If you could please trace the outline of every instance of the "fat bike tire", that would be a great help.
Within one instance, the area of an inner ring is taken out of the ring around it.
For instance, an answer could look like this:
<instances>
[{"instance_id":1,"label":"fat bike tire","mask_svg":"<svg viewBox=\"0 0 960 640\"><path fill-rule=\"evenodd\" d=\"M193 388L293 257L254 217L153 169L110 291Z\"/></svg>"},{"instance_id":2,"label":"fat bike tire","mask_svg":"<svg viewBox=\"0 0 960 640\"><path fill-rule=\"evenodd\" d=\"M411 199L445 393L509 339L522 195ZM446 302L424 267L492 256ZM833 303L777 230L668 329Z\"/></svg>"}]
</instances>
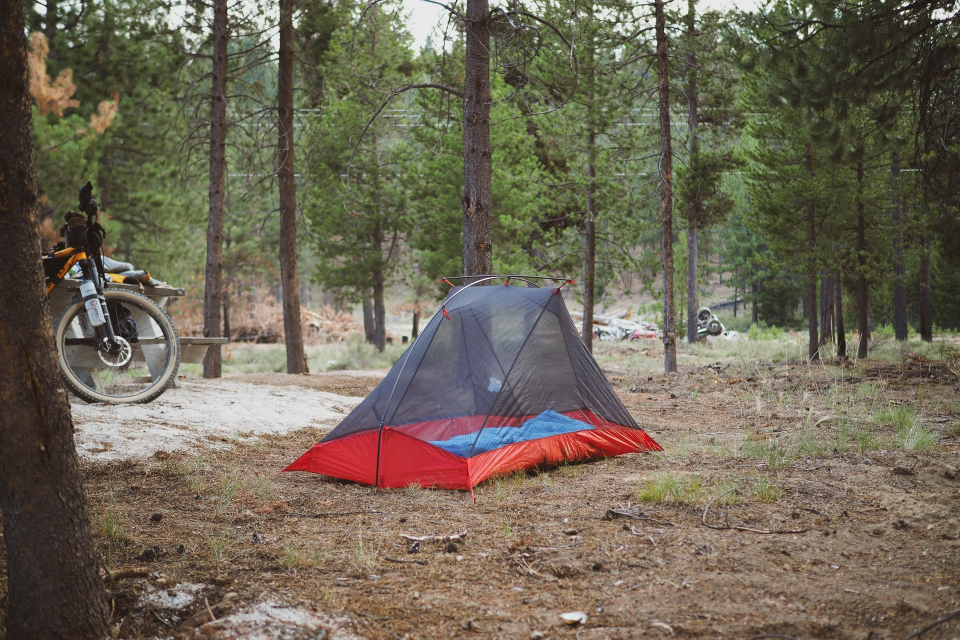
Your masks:
<instances>
[{"instance_id":1,"label":"fat bike tire","mask_svg":"<svg viewBox=\"0 0 960 640\"><path fill-rule=\"evenodd\" d=\"M120 321L132 319L135 325L135 332L128 323L124 326L131 352L128 361L119 366L104 359L96 348L96 336L81 298L74 298L62 311L54 324L54 334L59 366L64 384L76 396L89 403L147 403L157 398L175 382L181 355L178 335L174 325L167 313L149 298L137 292L107 288L104 293L116 334L123 335L118 329L118 315L123 315Z\"/></svg>"}]
</instances>

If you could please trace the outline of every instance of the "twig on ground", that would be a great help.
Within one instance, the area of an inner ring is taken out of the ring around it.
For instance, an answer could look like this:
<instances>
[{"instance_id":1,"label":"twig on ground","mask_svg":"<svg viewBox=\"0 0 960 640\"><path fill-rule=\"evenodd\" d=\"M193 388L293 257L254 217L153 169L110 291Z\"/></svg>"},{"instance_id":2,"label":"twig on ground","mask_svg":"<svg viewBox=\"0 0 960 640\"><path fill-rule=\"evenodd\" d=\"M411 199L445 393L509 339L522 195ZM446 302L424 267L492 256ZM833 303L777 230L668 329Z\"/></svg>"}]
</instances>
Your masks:
<instances>
[{"instance_id":1,"label":"twig on ground","mask_svg":"<svg viewBox=\"0 0 960 640\"><path fill-rule=\"evenodd\" d=\"M106 581L114 581L122 579L147 577L150 573L150 569L140 568L132 568L113 571L108 570L104 578Z\"/></svg>"},{"instance_id":2,"label":"twig on ground","mask_svg":"<svg viewBox=\"0 0 960 640\"><path fill-rule=\"evenodd\" d=\"M411 542L437 542L441 543L456 542L462 541L467 535L467 529L459 533L446 536L437 536L433 535L423 536L413 536L405 534L400 534L400 537Z\"/></svg>"},{"instance_id":3,"label":"twig on ground","mask_svg":"<svg viewBox=\"0 0 960 640\"><path fill-rule=\"evenodd\" d=\"M388 557L384 556L384 559L389 562L404 564L414 564L422 566L426 566L427 562L423 560L409 559L411 560Z\"/></svg>"},{"instance_id":4,"label":"twig on ground","mask_svg":"<svg viewBox=\"0 0 960 640\"><path fill-rule=\"evenodd\" d=\"M949 612L942 617L915 631L909 635L903 640L909 640L918 637L927 631L935 627L950 621L951 620L960 617L960 609L956 609Z\"/></svg>"},{"instance_id":5,"label":"twig on ground","mask_svg":"<svg viewBox=\"0 0 960 640\"><path fill-rule=\"evenodd\" d=\"M324 512L312 514L310 513L297 513L293 512L274 514L268 514L268 516L279 517L294 517L317 518L336 517L358 515L366 515L381 514L381 511L345 511L343 512Z\"/></svg>"},{"instance_id":6,"label":"twig on ground","mask_svg":"<svg viewBox=\"0 0 960 640\"><path fill-rule=\"evenodd\" d=\"M702 517L702 524L707 527L716 530L735 530L756 533L764 535L781 534L797 534L806 533L809 529L791 530L777 530L757 529L740 525L713 525L708 523L706 519L709 508L715 502L728 494L738 490L735 488L727 491L713 498L705 507ZM777 636L768 636L772 638Z\"/></svg>"},{"instance_id":7,"label":"twig on ground","mask_svg":"<svg viewBox=\"0 0 960 640\"><path fill-rule=\"evenodd\" d=\"M650 522L667 526L676 526L676 524L665 520L649 517L646 512L635 513L628 504L627 508L613 509L608 509L602 518L604 520L613 520L619 518L628 518Z\"/></svg>"},{"instance_id":8,"label":"twig on ground","mask_svg":"<svg viewBox=\"0 0 960 640\"><path fill-rule=\"evenodd\" d=\"M769 638L773 639L790 640L798 640L797 638L790 636L778 634L762 634L746 639L749 640L760 640Z\"/></svg>"}]
</instances>

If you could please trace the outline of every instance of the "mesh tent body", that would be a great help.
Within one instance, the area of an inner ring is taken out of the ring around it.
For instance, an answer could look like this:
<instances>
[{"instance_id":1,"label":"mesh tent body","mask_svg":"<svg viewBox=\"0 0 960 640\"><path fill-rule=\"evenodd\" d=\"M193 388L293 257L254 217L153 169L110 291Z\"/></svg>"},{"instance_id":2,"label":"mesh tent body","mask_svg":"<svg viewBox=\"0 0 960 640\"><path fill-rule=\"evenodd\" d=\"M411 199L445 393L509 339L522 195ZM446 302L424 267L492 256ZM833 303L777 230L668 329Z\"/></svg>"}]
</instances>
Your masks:
<instances>
[{"instance_id":1,"label":"mesh tent body","mask_svg":"<svg viewBox=\"0 0 960 640\"><path fill-rule=\"evenodd\" d=\"M335 429L284 471L308 471L383 487L422 486L468 490L488 477L537 466L661 449L632 419L581 340L558 289L495 285L454 288L440 309L383 380Z\"/></svg>"}]
</instances>

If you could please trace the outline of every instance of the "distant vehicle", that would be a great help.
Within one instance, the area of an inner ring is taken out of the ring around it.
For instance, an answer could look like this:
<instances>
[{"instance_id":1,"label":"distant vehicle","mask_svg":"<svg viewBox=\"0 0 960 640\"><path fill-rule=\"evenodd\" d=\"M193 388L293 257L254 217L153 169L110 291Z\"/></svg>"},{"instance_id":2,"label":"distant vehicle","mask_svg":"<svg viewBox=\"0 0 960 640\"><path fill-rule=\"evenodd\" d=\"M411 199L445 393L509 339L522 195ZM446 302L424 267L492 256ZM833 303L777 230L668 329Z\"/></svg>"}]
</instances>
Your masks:
<instances>
[{"instance_id":1,"label":"distant vehicle","mask_svg":"<svg viewBox=\"0 0 960 640\"><path fill-rule=\"evenodd\" d=\"M709 335L716 336L723 334L725 332L725 328L719 320L711 311L708 307L702 307L698 310L697 317L697 321L698 339L704 338Z\"/></svg>"}]
</instances>

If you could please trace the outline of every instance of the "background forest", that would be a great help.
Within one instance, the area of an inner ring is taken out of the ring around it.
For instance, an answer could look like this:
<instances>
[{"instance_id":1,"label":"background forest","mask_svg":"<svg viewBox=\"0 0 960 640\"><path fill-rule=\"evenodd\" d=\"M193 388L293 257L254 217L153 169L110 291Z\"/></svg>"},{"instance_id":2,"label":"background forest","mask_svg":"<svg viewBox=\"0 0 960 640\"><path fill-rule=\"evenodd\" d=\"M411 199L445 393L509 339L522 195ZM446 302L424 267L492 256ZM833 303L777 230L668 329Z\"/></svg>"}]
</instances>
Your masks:
<instances>
[{"instance_id":1,"label":"background forest","mask_svg":"<svg viewBox=\"0 0 960 640\"><path fill-rule=\"evenodd\" d=\"M954 2L874 3L770 2L754 13L703 11L691 0L665 4L673 181L673 234L677 336L687 335L687 310L701 304L704 281L719 274L734 291L729 302L753 303L753 324L792 328L809 326L822 344L846 331L892 325L898 338L960 328L960 70L960 27ZM225 333L236 333L238 309L281 298L281 228L278 147L280 12L274 3L139 0L53 0L27 4L37 170L48 242L85 181L91 178L105 214L112 254L189 291L175 307L183 333L201 329L187 320L202 313L208 222L212 212L211 143L217 6L225 11L224 143L222 320ZM292 120L300 298L307 308L363 309L368 340L383 348L388 311L414 311L414 337L422 303L431 308L446 290L439 277L461 274L461 200L464 187L463 100L443 87L463 86L465 70L464 6L456 2L419 52L405 27L405 6L397 1L292 0L294 90ZM662 300L661 197L663 157L652 6L617 0L535 0L491 11L492 264L495 273L533 273L594 282L594 292L574 288L577 300L600 310L627 294L643 294L654 312Z\"/></svg>"}]
</instances>

